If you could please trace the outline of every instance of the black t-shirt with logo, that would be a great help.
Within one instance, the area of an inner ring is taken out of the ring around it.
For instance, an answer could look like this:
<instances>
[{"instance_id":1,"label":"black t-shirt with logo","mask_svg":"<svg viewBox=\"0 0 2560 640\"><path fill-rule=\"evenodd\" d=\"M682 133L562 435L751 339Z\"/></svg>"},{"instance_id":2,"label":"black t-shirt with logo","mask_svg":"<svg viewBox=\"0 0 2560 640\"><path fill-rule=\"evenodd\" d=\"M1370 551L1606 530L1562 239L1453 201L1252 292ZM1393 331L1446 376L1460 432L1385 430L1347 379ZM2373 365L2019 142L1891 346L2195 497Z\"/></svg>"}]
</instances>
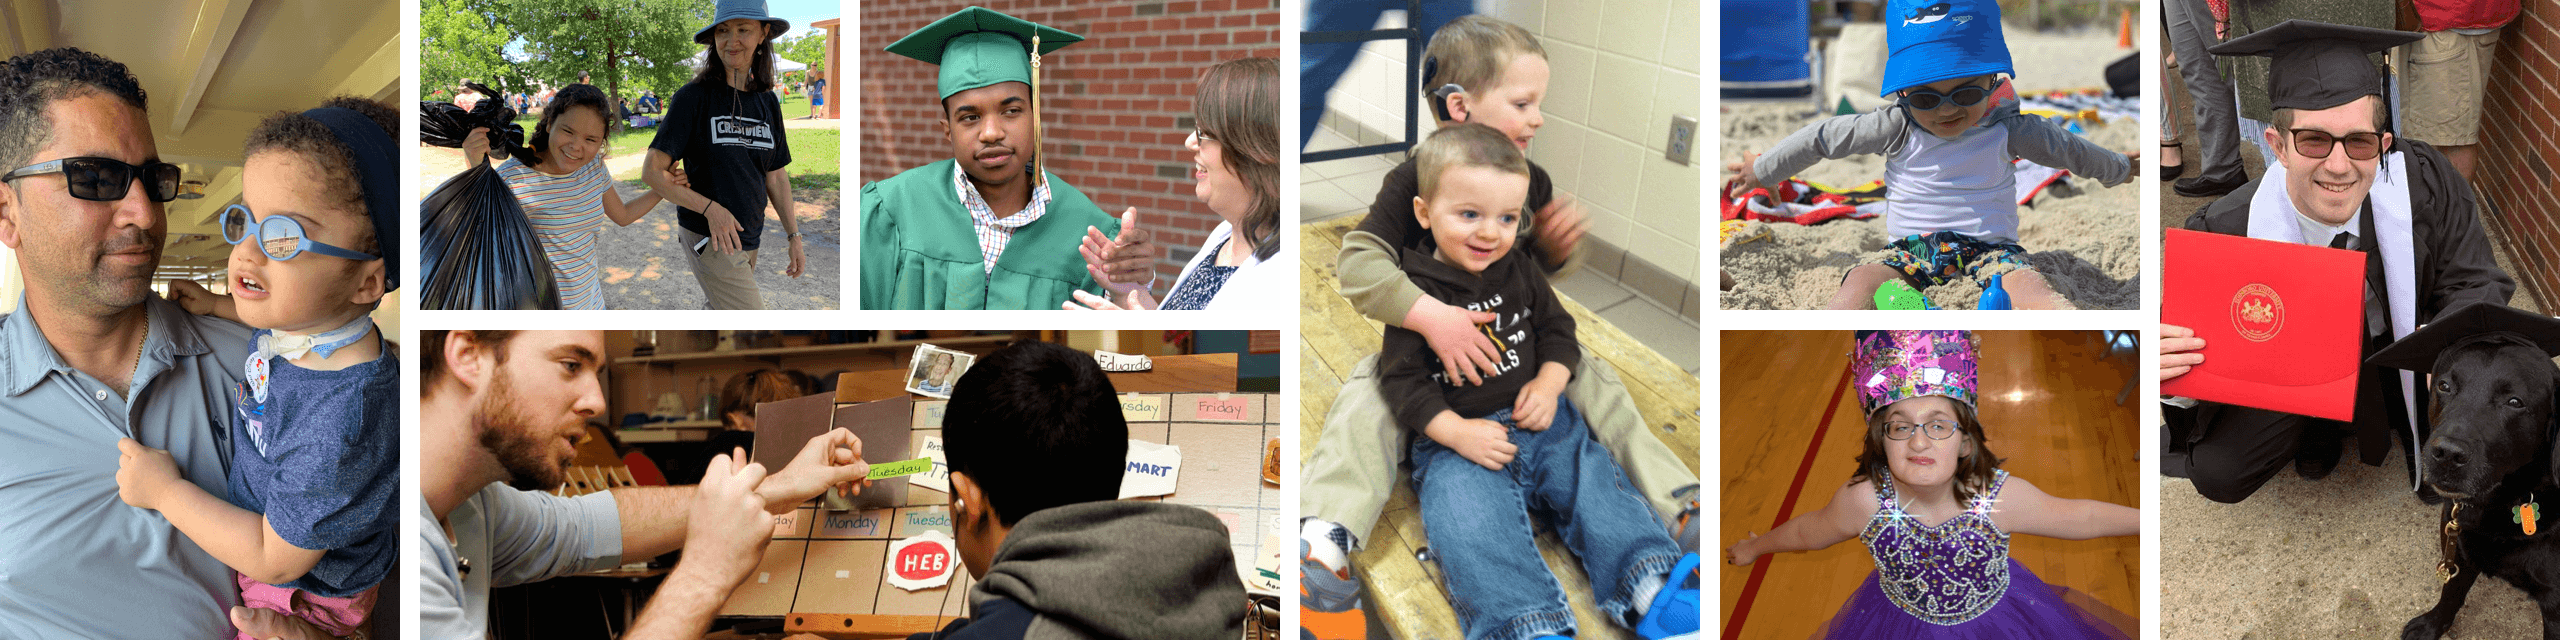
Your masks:
<instances>
[{"instance_id":1,"label":"black t-shirt with logo","mask_svg":"<svg viewBox=\"0 0 2560 640\"><path fill-rule=\"evenodd\" d=\"M792 162L777 97L771 92L744 93L720 83L693 82L676 92L649 148L666 152L681 162L693 191L703 194L732 213L742 227L740 240L745 251L758 249L768 199L764 176ZM679 216L680 227L699 235L710 235L702 212L682 207Z\"/></svg>"}]
</instances>

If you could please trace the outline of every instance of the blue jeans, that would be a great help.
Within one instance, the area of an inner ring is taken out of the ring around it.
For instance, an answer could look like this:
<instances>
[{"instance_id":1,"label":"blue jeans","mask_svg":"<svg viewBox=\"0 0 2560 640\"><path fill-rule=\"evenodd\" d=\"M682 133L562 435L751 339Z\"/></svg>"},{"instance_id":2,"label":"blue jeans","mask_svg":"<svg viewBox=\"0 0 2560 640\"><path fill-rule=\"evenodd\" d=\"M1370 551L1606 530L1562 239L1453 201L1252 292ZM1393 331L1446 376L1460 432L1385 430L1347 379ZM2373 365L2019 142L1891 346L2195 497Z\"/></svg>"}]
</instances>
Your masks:
<instances>
[{"instance_id":1,"label":"blue jeans","mask_svg":"<svg viewBox=\"0 0 2560 640\"><path fill-rule=\"evenodd\" d=\"M1515 427L1507 407L1485 418L1513 427L1508 436L1519 452L1502 471L1487 470L1428 437L1414 437L1411 451L1417 495L1431 548L1438 555L1456 613L1467 640L1518 640L1545 635L1573 635L1574 621L1562 588L1535 548L1531 513L1546 516L1592 579L1599 608L1625 623L1639 591L1660 586L1682 553L1646 501L1635 490L1608 450L1594 440L1578 409L1561 397L1549 429L1537 433Z\"/></svg>"},{"instance_id":2,"label":"blue jeans","mask_svg":"<svg viewBox=\"0 0 2560 640\"><path fill-rule=\"evenodd\" d=\"M1301 53L1301 149L1311 137L1324 111L1328 93L1356 58L1362 43L1302 44ZM1304 30L1312 32L1373 30L1384 12L1404 9L1406 0L1310 0ZM1421 0L1421 16L1407 16L1407 24L1421 28L1424 39L1450 21L1473 12L1473 0ZM1429 117L1429 112L1423 110L1417 117ZM1422 61L1417 59L1408 62L1417 65ZM1394 99L1401 100L1401 91Z\"/></svg>"}]
</instances>

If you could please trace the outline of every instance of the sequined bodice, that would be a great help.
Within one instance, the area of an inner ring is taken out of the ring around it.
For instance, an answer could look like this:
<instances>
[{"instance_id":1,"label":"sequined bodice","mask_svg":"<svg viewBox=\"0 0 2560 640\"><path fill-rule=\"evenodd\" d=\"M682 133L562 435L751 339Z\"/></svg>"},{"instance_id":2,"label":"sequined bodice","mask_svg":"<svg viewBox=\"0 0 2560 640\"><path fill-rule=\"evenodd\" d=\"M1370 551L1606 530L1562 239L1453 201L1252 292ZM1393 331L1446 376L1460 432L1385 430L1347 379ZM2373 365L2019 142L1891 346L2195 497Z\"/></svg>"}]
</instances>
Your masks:
<instances>
[{"instance_id":1,"label":"sequined bodice","mask_svg":"<svg viewBox=\"0 0 2560 640\"><path fill-rule=\"evenodd\" d=\"M2009 535L1992 523L1990 508L2009 474L1998 470L1990 488L1962 513L1936 526L1924 526L1899 506L1888 474L1875 483L1881 507L1860 535L1877 564L1877 584L1890 601L1917 618L1938 625L1960 624L1981 615L2000 601L2009 584Z\"/></svg>"}]
</instances>

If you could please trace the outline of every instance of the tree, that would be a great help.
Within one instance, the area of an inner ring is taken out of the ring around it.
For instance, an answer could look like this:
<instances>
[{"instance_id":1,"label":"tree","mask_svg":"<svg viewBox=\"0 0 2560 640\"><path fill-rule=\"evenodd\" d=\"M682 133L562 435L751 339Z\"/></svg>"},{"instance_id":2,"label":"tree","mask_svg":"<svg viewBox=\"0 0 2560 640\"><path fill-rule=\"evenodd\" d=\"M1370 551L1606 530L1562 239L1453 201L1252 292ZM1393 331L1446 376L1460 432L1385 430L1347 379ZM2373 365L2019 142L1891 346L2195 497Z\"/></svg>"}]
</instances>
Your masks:
<instances>
[{"instance_id":1,"label":"tree","mask_svg":"<svg viewBox=\"0 0 2560 640\"><path fill-rule=\"evenodd\" d=\"M432 100L453 100L451 92L467 81L477 81L507 92L527 91L529 84L503 55L503 49L515 36L506 26L491 15L479 0L422 0L420 16L420 66L421 98Z\"/></svg>"},{"instance_id":2,"label":"tree","mask_svg":"<svg viewBox=\"0 0 2560 640\"><path fill-rule=\"evenodd\" d=\"M709 23L711 4L692 0L480 0L490 6L492 14L523 40L526 60L517 64L531 75L557 86L575 82L582 73L589 74L611 96L620 97L626 80L640 86L658 88L681 86L694 71L686 60L704 47L693 42L694 33Z\"/></svg>"},{"instance_id":3,"label":"tree","mask_svg":"<svg viewBox=\"0 0 2560 640\"><path fill-rule=\"evenodd\" d=\"M780 39L774 42L774 50L779 57L810 66L811 70L823 74L828 43L828 34L822 31L813 31L801 37Z\"/></svg>"}]
</instances>

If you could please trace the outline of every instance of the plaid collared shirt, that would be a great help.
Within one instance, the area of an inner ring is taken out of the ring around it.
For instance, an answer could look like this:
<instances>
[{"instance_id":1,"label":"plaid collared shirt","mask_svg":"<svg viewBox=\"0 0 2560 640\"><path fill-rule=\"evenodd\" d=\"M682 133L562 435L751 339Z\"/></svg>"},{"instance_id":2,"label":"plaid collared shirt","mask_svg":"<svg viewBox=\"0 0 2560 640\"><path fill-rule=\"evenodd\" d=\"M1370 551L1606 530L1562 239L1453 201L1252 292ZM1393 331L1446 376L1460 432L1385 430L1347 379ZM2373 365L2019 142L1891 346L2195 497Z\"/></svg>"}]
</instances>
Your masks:
<instances>
[{"instance_id":1,"label":"plaid collared shirt","mask_svg":"<svg viewBox=\"0 0 2560 640\"><path fill-rule=\"evenodd\" d=\"M961 202L970 214L975 225L975 233L984 257L983 269L989 274L1006 247L1014 230L1037 220L1044 215L1050 194L1044 182L1035 182L1029 201L1021 211L999 219L967 178L966 172L954 166L955 189Z\"/></svg>"}]
</instances>

